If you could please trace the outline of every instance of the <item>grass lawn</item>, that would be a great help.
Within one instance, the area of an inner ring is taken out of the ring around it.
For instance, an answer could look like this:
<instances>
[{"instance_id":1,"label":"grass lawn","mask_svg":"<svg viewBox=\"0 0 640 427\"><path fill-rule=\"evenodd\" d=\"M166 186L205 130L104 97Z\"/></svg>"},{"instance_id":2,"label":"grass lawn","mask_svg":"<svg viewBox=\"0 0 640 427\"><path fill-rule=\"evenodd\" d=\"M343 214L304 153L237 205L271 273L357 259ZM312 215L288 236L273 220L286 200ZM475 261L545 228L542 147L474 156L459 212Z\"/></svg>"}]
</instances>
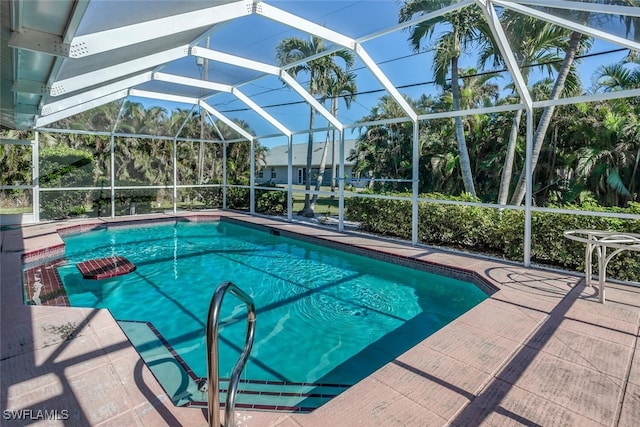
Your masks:
<instances>
[{"instance_id":1,"label":"grass lawn","mask_svg":"<svg viewBox=\"0 0 640 427\"><path fill-rule=\"evenodd\" d=\"M319 196L316 203L314 211L317 216L338 216L338 206L339 202L338 198L338 194L336 191L334 199L329 196ZM293 213L295 214L303 209L305 196L304 194L294 192L293 197ZM330 187L328 186L321 187L321 191L330 192ZM293 186L294 190L304 190L304 186Z\"/></svg>"},{"instance_id":2,"label":"grass lawn","mask_svg":"<svg viewBox=\"0 0 640 427\"><path fill-rule=\"evenodd\" d=\"M19 208L0 208L0 214L27 214L32 213L32 207L23 207Z\"/></svg>"}]
</instances>

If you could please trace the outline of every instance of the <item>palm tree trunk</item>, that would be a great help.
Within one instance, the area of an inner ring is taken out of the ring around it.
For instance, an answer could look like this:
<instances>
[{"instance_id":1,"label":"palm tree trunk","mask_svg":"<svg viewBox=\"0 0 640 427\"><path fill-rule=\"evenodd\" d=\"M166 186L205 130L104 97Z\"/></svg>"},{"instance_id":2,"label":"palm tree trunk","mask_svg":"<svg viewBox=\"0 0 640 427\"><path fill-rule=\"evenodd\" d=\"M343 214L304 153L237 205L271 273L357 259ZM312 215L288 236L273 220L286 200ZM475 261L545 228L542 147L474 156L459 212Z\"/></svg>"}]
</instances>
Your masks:
<instances>
[{"instance_id":1,"label":"palm tree trunk","mask_svg":"<svg viewBox=\"0 0 640 427\"><path fill-rule=\"evenodd\" d=\"M309 133L306 163L306 169L304 172L305 189L308 193L305 193L305 201L303 209L297 214L307 217L314 217L314 212L310 202L311 200L310 196L308 192L311 188L311 181L310 183L311 173L314 135L313 131L314 125L315 112L313 108L310 109Z\"/></svg>"},{"instance_id":2,"label":"palm tree trunk","mask_svg":"<svg viewBox=\"0 0 640 427\"><path fill-rule=\"evenodd\" d=\"M505 160L501 177L501 180L498 198L498 204L502 205L506 205L509 194L509 189L513 173L513 166L515 155L517 137L522 115L523 110L518 110L514 117L509 139Z\"/></svg>"},{"instance_id":3,"label":"palm tree trunk","mask_svg":"<svg viewBox=\"0 0 640 427\"><path fill-rule=\"evenodd\" d=\"M331 139L332 147L332 163L331 186L331 192L334 192L337 185L336 183L337 173L337 154L335 141L336 137L336 133L335 129L332 129L332 141ZM334 117L338 116L337 115L338 107L338 98L334 96L331 100L331 110Z\"/></svg>"},{"instance_id":4,"label":"palm tree trunk","mask_svg":"<svg viewBox=\"0 0 640 427\"><path fill-rule=\"evenodd\" d=\"M337 186L337 180L336 182L337 174L337 153L335 143L335 130L333 130L332 133L332 162L331 185L331 192L334 192Z\"/></svg>"},{"instance_id":5,"label":"palm tree trunk","mask_svg":"<svg viewBox=\"0 0 640 427\"><path fill-rule=\"evenodd\" d=\"M326 163L331 134L333 131L333 143L334 149L333 156L335 160L335 129L331 130L328 129L319 167L319 172L315 187L315 191L319 191L321 187L323 180L324 173L326 168ZM338 105L336 96L331 99L331 107L330 109L331 113L334 117L337 116ZM318 196L314 195L311 201L311 209L314 210L317 200ZM335 174L335 161L333 163L333 170ZM332 185L335 178L335 175L332 178Z\"/></svg>"},{"instance_id":6,"label":"palm tree trunk","mask_svg":"<svg viewBox=\"0 0 640 427\"><path fill-rule=\"evenodd\" d=\"M555 100L559 98L564 88L567 77L570 71L576 54L579 48L582 35L580 32L573 32L570 38L570 42L561 68L550 97L550 100ZM539 122L534 135L532 161L532 173L535 170L545 136L556 106L551 105L545 108ZM511 201L512 204L517 205L522 204L526 189L526 181L525 168L523 168L520 176L519 181Z\"/></svg>"},{"instance_id":7,"label":"palm tree trunk","mask_svg":"<svg viewBox=\"0 0 640 427\"><path fill-rule=\"evenodd\" d=\"M455 129L458 146L461 171L465 191L475 197L476 195L471 168L470 160L465 138L462 117L458 116L455 119ZM451 81L451 86L453 98L453 106L454 110L460 110L460 95L458 67L458 57L454 56L451 61L452 68L451 71L452 76Z\"/></svg>"},{"instance_id":8,"label":"palm tree trunk","mask_svg":"<svg viewBox=\"0 0 640 427\"><path fill-rule=\"evenodd\" d=\"M328 152L329 145L330 141L330 130L327 130L326 138L322 153L318 176L315 187L315 191L319 191L322 185L323 177L326 167L326 163ZM318 197L317 194L314 194L311 201L311 208L313 212Z\"/></svg>"},{"instance_id":9,"label":"palm tree trunk","mask_svg":"<svg viewBox=\"0 0 640 427\"><path fill-rule=\"evenodd\" d=\"M639 162L640 164L640 149L636 154L634 167L633 169L630 180L629 191L631 195L631 199L634 200L635 182L635 177L638 170Z\"/></svg>"}]
</instances>

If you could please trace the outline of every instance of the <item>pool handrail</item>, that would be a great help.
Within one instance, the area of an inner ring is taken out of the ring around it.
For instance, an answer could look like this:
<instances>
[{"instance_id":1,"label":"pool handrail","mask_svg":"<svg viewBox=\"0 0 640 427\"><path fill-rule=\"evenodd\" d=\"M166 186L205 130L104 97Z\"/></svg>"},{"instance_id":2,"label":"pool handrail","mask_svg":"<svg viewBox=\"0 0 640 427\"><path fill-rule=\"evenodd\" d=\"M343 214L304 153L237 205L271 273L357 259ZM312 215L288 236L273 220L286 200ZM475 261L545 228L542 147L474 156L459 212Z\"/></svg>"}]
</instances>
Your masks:
<instances>
[{"instance_id":1,"label":"pool handrail","mask_svg":"<svg viewBox=\"0 0 640 427\"><path fill-rule=\"evenodd\" d=\"M210 304L207 325L207 370L208 392L208 416L209 426L220 427L219 377L218 331L220 312L223 299L227 291L247 305L247 333L244 347L240 356L234 367L229 381L225 406L225 426L233 426L235 417L234 408L241 373L245 366L252 348L254 339L256 315L253 299L236 285L229 281L225 281L216 288Z\"/></svg>"}]
</instances>

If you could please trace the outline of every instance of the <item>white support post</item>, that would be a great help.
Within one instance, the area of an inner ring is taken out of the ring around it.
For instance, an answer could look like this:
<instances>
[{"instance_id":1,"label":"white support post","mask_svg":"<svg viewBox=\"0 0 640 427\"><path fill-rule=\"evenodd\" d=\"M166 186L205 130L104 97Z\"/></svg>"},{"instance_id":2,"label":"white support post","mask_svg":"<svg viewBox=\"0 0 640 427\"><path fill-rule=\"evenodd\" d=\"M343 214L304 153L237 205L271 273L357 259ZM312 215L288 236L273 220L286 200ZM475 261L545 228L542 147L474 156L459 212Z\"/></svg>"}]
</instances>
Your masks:
<instances>
[{"instance_id":1,"label":"white support post","mask_svg":"<svg viewBox=\"0 0 640 427\"><path fill-rule=\"evenodd\" d=\"M223 209L227 209L227 147L228 143L225 141L223 141L223 173L222 186L223 198L222 196L223 202Z\"/></svg>"},{"instance_id":2,"label":"white support post","mask_svg":"<svg viewBox=\"0 0 640 427\"><path fill-rule=\"evenodd\" d=\"M121 103L118 114L111 130L110 139L110 191L111 217L115 217L115 135L118 125L124 111L126 103L126 97Z\"/></svg>"},{"instance_id":3,"label":"white support post","mask_svg":"<svg viewBox=\"0 0 640 427\"><path fill-rule=\"evenodd\" d=\"M39 162L39 132L35 131L34 135L34 139L32 143L32 206L34 222L37 223L40 221L40 217L39 213L40 209L40 197Z\"/></svg>"},{"instance_id":4,"label":"white support post","mask_svg":"<svg viewBox=\"0 0 640 427\"><path fill-rule=\"evenodd\" d=\"M417 246L419 233L419 206L418 202L419 190L419 153L419 121L413 121L412 161L412 244Z\"/></svg>"},{"instance_id":5,"label":"white support post","mask_svg":"<svg viewBox=\"0 0 640 427\"><path fill-rule=\"evenodd\" d=\"M195 108L195 104L186 116L185 119L175 134L173 140L173 212L176 213L177 211L177 139L185 126L191 117Z\"/></svg>"},{"instance_id":6,"label":"white support post","mask_svg":"<svg viewBox=\"0 0 640 427\"><path fill-rule=\"evenodd\" d=\"M338 228L340 232L344 232L344 205L345 197L344 193L345 187L345 176L344 153L344 130L340 130L339 157L339 220Z\"/></svg>"},{"instance_id":7,"label":"white support post","mask_svg":"<svg viewBox=\"0 0 640 427\"><path fill-rule=\"evenodd\" d=\"M525 172L525 182L526 186L525 203L524 245L524 258L523 262L525 267L530 267L531 260L532 208L532 191L533 187L532 180L532 174L533 170L532 166L533 150L533 135L534 131L533 126L533 109L527 109L526 147Z\"/></svg>"},{"instance_id":8,"label":"white support post","mask_svg":"<svg viewBox=\"0 0 640 427\"><path fill-rule=\"evenodd\" d=\"M173 184L172 201L173 213L177 213L177 139L178 138L174 137L173 142Z\"/></svg>"},{"instance_id":9,"label":"white support post","mask_svg":"<svg viewBox=\"0 0 640 427\"><path fill-rule=\"evenodd\" d=\"M253 215L255 214L255 140L249 140L250 146L250 214Z\"/></svg>"},{"instance_id":10,"label":"white support post","mask_svg":"<svg viewBox=\"0 0 640 427\"><path fill-rule=\"evenodd\" d=\"M287 184L288 182L287 191L288 196L287 201L287 219L290 223L293 218L293 168L293 152L293 138L291 134L289 134L287 143L288 147L288 153L287 176Z\"/></svg>"},{"instance_id":11,"label":"white support post","mask_svg":"<svg viewBox=\"0 0 640 427\"><path fill-rule=\"evenodd\" d=\"M114 139L115 139L113 131L110 137L110 191L111 213L111 217L115 217L115 143Z\"/></svg>"}]
</instances>

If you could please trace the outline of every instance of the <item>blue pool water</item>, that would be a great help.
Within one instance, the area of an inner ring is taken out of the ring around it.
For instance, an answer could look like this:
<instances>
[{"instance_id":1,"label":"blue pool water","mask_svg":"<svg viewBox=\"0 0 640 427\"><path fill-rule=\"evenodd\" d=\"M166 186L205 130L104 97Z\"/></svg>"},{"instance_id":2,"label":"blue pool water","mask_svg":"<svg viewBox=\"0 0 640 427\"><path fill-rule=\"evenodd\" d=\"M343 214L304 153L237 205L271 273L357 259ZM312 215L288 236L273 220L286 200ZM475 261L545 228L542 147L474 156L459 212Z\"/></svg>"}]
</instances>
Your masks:
<instances>
[{"instance_id":1,"label":"blue pool water","mask_svg":"<svg viewBox=\"0 0 640 427\"><path fill-rule=\"evenodd\" d=\"M128 228L116 227L65 237L67 263L58 269L72 306L108 308L117 320L151 322L160 333L198 376L206 376L205 327L210 300L217 285L224 281L231 280L254 298L257 312L255 344L243 378L280 381L353 384L416 344L486 298L486 294L473 284L387 263L226 222L197 223L179 222L175 224ZM221 375L228 376L244 343L246 328L245 306L228 293L223 303L221 329ZM124 256L137 266L137 271L127 275L105 280L84 280L75 266L78 262L113 255Z\"/></svg>"}]
</instances>

